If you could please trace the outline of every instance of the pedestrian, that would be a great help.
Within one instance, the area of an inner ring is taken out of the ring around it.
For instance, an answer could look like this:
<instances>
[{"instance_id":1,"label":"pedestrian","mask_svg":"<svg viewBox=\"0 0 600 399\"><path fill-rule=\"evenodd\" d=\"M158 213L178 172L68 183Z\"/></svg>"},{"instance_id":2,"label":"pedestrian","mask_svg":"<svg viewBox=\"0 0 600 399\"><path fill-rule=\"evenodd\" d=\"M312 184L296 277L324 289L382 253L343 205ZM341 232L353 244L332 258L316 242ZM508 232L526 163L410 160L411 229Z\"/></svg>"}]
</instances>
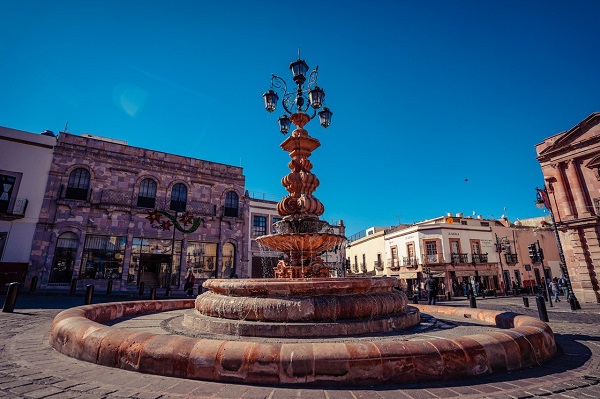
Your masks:
<instances>
[{"instance_id":1,"label":"pedestrian","mask_svg":"<svg viewBox=\"0 0 600 399\"><path fill-rule=\"evenodd\" d=\"M425 288L427 291L427 296L428 304L431 305L435 305L436 303L437 287L438 287L437 280L431 277L433 276L429 275L425 282Z\"/></svg>"},{"instance_id":2,"label":"pedestrian","mask_svg":"<svg viewBox=\"0 0 600 399\"><path fill-rule=\"evenodd\" d=\"M565 300L568 300L568 289L567 280L563 277L565 276L561 276L558 281L558 285L560 290L562 290Z\"/></svg>"},{"instance_id":3,"label":"pedestrian","mask_svg":"<svg viewBox=\"0 0 600 399\"><path fill-rule=\"evenodd\" d=\"M517 294L517 286L514 280L512 280L511 284L513 292L513 295L516 296Z\"/></svg>"},{"instance_id":4,"label":"pedestrian","mask_svg":"<svg viewBox=\"0 0 600 399\"><path fill-rule=\"evenodd\" d=\"M475 281L475 296L477 297L479 296L480 288L480 283L479 281Z\"/></svg>"},{"instance_id":5,"label":"pedestrian","mask_svg":"<svg viewBox=\"0 0 600 399\"><path fill-rule=\"evenodd\" d=\"M473 286L471 282L470 281L467 285L467 298L469 298L473 297L474 293L473 290Z\"/></svg>"},{"instance_id":6,"label":"pedestrian","mask_svg":"<svg viewBox=\"0 0 600 399\"><path fill-rule=\"evenodd\" d=\"M188 291L187 292L188 297L193 295L193 290L195 281L195 277L191 269L188 269L187 275L186 275L184 287L184 291Z\"/></svg>"},{"instance_id":7,"label":"pedestrian","mask_svg":"<svg viewBox=\"0 0 600 399\"><path fill-rule=\"evenodd\" d=\"M549 286L551 290L554 297L555 302L559 302L560 300L558 296L559 296L559 292L558 279L557 277L553 277L555 278L550 282Z\"/></svg>"}]
</instances>

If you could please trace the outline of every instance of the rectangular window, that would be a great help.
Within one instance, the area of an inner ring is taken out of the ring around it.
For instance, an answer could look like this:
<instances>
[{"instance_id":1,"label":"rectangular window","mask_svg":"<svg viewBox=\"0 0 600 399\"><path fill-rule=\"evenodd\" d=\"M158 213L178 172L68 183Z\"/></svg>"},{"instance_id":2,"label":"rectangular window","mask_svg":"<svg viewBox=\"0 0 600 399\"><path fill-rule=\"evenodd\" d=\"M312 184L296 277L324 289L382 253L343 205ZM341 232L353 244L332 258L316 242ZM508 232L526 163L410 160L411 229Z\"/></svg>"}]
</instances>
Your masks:
<instances>
[{"instance_id":1,"label":"rectangular window","mask_svg":"<svg viewBox=\"0 0 600 399\"><path fill-rule=\"evenodd\" d=\"M267 218L264 216L257 216L256 214L253 218L253 222L252 233L254 237L262 236L267 234L267 230L266 223Z\"/></svg>"},{"instance_id":2,"label":"rectangular window","mask_svg":"<svg viewBox=\"0 0 600 399\"><path fill-rule=\"evenodd\" d=\"M126 243L126 236L109 236L87 235L83 252L82 265L80 272L80 278L85 279L120 279L122 274L124 255Z\"/></svg>"},{"instance_id":3,"label":"rectangular window","mask_svg":"<svg viewBox=\"0 0 600 399\"><path fill-rule=\"evenodd\" d=\"M15 184L16 178L12 176L0 175L0 213L8 213L9 207L10 202Z\"/></svg>"},{"instance_id":4,"label":"rectangular window","mask_svg":"<svg viewBox=\"0 0 600 399\"><path fill-rule=\"evenodd\" d=\"M438 256L437 245L436 241L426 241L424 242L426 251L427 263L438 263Z\"/></svg>"},{"instance_id":5,"label":"rectangular window","mask_svg":"<svg viewBox=\"0 0 600 399\"><path fill-rule=\"evenodd\" d=\"M186 261L188 270L191 270L196 278L212 278L215 274L215 266L217 262L217 243L193 242L188 243Z\"/></svg>"}]
</instances>

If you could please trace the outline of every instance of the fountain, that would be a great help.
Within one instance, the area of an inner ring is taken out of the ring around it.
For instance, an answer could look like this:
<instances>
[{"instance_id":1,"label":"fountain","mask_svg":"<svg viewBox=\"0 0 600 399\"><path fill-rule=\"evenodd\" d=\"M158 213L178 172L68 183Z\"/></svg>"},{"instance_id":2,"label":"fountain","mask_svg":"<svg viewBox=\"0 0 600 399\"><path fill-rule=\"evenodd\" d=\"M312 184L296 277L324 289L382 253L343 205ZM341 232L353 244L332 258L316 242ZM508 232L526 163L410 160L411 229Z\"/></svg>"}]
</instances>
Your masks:
<instances>
[{"instance_id":1,"label":"fountain","mask_svg":"<svg viewBox=\"0 0 600 399\"><path fill-rule=\"evenodd\" d=\"M64 354L102 365L149 373L203 380L266 384L336 384L341 386L408 383L453 379L534 366L553 357L557 350L553 334L547 323L518 314L445 306L409 305L405 294L394 289L395 278L331 278L329 269L319 257L321 253L345 242L345 237L335 234L327 222L319 220L325 206L312 195L319 184L308 157L321 143L308 135L303 126L318 113L322 126L329 126L332 113L323 103L324 91L316 85L316 68L310 75L307 91L302 88L308 67L300 58L290 65L298 89L288 94L284 80L273 75L272 88L284 88L284 108L288 114L279 118L280 131L287 135L291 122L297 127L280 146L291 154L290 173L281 180L288 193L278 204L277 209L283 220L276 223L276 233L258 238L259 244L286 254L275 267L273 279L246 279L208 280L202 286L208 290L194 300L139 301L84 306L63 311L54 319L50 339L52 346ZM490 326L490 331L447 338L418 337L412 340L403 339L401 333L420 324L420 310L428 313L467 318ZM190 309L180 318L184 336L164 335L109 327L100 323L150 312L161 312L176 309ZM267 110L273 112L278 96L271 88L264 96ZM306 113L312 106L313 116Z\"/></svg>"}]
</instances>

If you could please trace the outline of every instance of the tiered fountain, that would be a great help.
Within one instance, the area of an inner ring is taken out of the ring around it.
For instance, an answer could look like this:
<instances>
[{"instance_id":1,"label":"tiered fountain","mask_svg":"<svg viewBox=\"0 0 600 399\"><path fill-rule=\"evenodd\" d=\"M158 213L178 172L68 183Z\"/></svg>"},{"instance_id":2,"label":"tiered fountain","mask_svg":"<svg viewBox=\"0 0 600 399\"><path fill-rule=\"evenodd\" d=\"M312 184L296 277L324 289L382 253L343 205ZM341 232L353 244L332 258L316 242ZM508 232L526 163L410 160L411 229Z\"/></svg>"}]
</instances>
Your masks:
<instances>
[{"instance_id":1,"label":"tiered fountain","mask_svg":"<svg viewBox=\"0 0 600 399\"><path fill-rule=\"evenodd\" d=\"M450 306L407 305L407 296L394 290L395 279L389 278L330 278L329 270L318 257L320 253L343 242L345 238L333 233L329 225L318 218L324 211L323 205L312 195L318 184L308 157L320 145L303 127L312 117L306 112L312 106L314 115L323 105L324 92L316 84L316 70L309 76L308 91L302 88L308 67L303 60L290 64L298 89L288 94L282 78L273 76L273 88L285 88L284 107L288 115L279 118L280 130L287 134L291 122L298 126L281 145L292 157L289 174L283 178L283 184L290 193L277 206L283 220L276 224L277 234L260 237L261 244L286 254L275 269L275 279L208 280L203 286L209 290L195 299L156 300L89 305L63 311L54 319L50 339L52 347L67 355L102 365L149 373L203 380L266 384L338 384L342 386L407 383L453 379L535 366L553 357L557 350L553 334L548 324L532 318L512 313ZM488 326L489 330L476 329L475 334L442 338L416 336L411 340L390 332L419 324L419 309L434 314L465 318ZM180 335L166 335L111 327L100 323L140 314L190 308L182 317L185 328ZM272 89L264 94L267 110L273 111L278 96ZM331 112L325 106L318 114L324 127L330 124Z\"/></svg>"},{"instance_id":2,"label":"tiered fountain","mask_svg":"<svg viewBox=\"0 0 600 399\"><path fill-rule=\"evenodd\" d=\"M345 237L334 233L332 226L318 218L324 213L324 206L313 194L320 182L312 172L313 165L308 158L320 144L318 140L310 136L304 127L320 109L319 116L324 127L329 126L332 113L323 103L324 91L316 85L317 69L310 74L307 90L302 87L306 80L307 63L299 59L290 65L297 88L294 92L288 93L284 80L273 74L271 90L264 94L266 109L271 112L275 110L278 97L273 88L284 89L283 107L287 113L279 119L280 129L286 135L292 122L297 127L281 146L292 158L289 164L290 172L281 181L289 193L276 206L282 220L273 224L277 233L258 237L258 244L285 254L274 269L275 279L224 280L209 280L203 285L209 291L198 297L195 304L196 314L187 314L184 324L205 332L264 337L313 337L353 335L404 329L419 323L420 315L416 308L407 309L407 295L393 289L397 280L390 278L330 278L330 270L319 257L321 253L345 242ZM314 109L312 117L306 113L310 108ZM303 97L307 93L308 101Z\"/></svg>"}]
</instances>

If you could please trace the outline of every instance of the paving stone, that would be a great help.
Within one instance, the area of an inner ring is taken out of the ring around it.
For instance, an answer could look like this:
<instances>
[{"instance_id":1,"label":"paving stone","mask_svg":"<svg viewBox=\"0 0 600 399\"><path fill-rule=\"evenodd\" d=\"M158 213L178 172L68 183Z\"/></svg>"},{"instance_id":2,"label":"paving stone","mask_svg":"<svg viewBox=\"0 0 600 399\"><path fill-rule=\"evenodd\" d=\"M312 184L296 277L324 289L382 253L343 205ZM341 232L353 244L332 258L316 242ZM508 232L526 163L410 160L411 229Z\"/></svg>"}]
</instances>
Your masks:
<instances>
[{"instance_id":1,"label":"paving stone","mask_svg":"<svg viewBox=\"0 0 600 399\"><path fill-rule=\"evenodd\" d=\"M48 397L63 392L62 390L52 387L43 387L43 388L28 392L24 395L24 396L28 398L39 399Z\"/></svg>"}]
</instances>

